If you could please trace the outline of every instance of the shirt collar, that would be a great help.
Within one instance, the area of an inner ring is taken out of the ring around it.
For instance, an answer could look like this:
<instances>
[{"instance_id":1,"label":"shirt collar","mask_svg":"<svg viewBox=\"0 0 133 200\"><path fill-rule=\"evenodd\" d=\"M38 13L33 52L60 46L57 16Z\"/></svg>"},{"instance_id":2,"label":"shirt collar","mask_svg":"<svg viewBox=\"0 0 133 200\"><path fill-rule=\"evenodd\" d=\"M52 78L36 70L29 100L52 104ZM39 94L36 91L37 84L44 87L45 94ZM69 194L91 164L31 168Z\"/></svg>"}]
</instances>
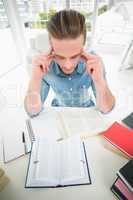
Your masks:
<instances>
[{"instance_id":1,"label":"shirt collar","mask_svg":"<svg viewBox=\"0 0 133 200\"><path fill-rule=\"evenodd\" d=\"M82 74L83 74L84 70L85 72L86 65L83 59L81 59L78 64L75 70L76 70L77 73Z\"/></svg>"},{"instance_id":2,"label":"shirt collar","mask_svg":"<svg viewBox=\"0 0 133 200\"><path fill-rule=\"evenodd\" d=\"M81 59L78 64L77 66L72 74L76 73L79 74L83 74L83 73L85 70L85 63L83 59ZM58 75L66 77L67 75L64 74L61 70L58 64L54 61L55 68L54 69L56 75Z\"/></svg>"}]
</instances>

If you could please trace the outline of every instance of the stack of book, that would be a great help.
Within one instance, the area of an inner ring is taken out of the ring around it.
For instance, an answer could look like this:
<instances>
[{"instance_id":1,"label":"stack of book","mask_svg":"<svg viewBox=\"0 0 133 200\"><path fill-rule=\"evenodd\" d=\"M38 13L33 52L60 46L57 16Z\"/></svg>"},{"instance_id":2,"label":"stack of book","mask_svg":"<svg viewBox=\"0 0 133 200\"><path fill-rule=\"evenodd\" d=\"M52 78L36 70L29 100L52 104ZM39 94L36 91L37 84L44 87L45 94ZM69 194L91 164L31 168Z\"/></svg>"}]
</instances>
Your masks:
<instances>
[{"instance_id":1,"label":"stack of book","mask_svg":"<svg viewBox=\"0 0 133 200\"><path fill-rule=\"evenodd\" d=\"M105 131L100 135L106 140L103 140L105 147L109 149L114 151L114 152L126 157L131 160L125 165L117 172L117 178L113 184L111 188L112 191L119 200L133 200L133 113L131 113L121 121L123 122L121 123L115 122Z\"/></svg>"},{"instance_id":2,"label":"stack of book","mask_svg":"<svg viewBox=\"0 0 133 200\"><path fill-rule=\"evenodd\" d=\"M133 200L133 159L132 159L117 172L117 178L113 185L112 185L111 189L114 194L117 198L117 199L122 200Z\"/></svg>"},{"instance_id":3,"label":"stack of book","mask_svg":"<svg viewBox=\"0 0 133 200\"><path fill-rule=\"evenodd\" d=\"M131 129L133 129L133 112L131 113L126 117L121 121L125 124L125 125Z\"/></svg>"},{"instance_id":4,"label":"stack of book","mask_svg":"<svg viewBox=\"0 0 133 200\"><path fill-rule=\"evenodd\" d=\"M108 129L101 134L101 136L105 139L104 143L105 147L109 149L114 151L119 154L125 156L129 158L133 158L133 130L130 129L117 122L114 122ZM106 140L107 142L107 143L105 142Z\"/></svg>"},{"instance_id":5,"label":"stack of book","mask_svg":"<svg viewBox=\"0 0 133 200\"><path fill-rule=\"evenodd\" d=\"M5 174L4 170L1 168L0 169L0 191L2 191L5 187L9 181L9 179Z\"/></svg>"}]
</instances>

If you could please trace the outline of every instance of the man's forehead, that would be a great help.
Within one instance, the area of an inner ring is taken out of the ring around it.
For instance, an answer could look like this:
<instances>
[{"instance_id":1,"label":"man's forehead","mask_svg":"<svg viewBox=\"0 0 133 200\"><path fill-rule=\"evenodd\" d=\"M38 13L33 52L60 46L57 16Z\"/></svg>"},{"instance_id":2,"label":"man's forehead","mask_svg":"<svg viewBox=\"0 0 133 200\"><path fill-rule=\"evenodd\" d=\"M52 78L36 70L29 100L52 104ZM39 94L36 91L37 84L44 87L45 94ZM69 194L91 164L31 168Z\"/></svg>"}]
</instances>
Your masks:
<instances>
[{"instance_id":1,"label":"man's forehead","mask_svg":"<svg viewBox=\"0 0 133 200\"><path fill-rule=\"evenodd\" d=\"M83 38L79 37L81 38L72 39L68 39L60 40L52 38L51 39L51 43L52 47L56 54L60 55L61 56L74 56L80 53L81 53L82 50L84 45L83 44Z\"/></svg>"},{"instance_id":2,"label":"man's forehead","mask_svg":"<svg viewBox=\"0 0 133 200\"><path fill-rule=\"evenodd\" d=\"M72 38L62 39L58 39L51 36L50 37L50 42L54 45L52 46L59 45L57 46L61 45L59 46L65 45L69 45L67 44L71 45L75 45L78 46L79 45L83 45L84 43L84 39L83 35L80 35L79 37L72 39L74 38L70 39Z\"/></svg>"}]
</instances>

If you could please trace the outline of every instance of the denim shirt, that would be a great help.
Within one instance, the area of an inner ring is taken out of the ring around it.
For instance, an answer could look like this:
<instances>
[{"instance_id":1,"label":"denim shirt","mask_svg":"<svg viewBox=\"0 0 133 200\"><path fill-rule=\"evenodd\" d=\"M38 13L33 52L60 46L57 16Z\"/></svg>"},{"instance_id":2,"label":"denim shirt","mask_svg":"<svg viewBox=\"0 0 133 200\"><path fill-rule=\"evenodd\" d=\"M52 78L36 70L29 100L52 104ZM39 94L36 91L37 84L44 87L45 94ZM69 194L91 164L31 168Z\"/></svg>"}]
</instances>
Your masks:
<instances>
[{"instance_id":1,"label":"denim shirt","mask_svg":"<svg viewBox=\"0 0 133 200\"><path fill-rule=\"evenodd\" d=\"M94 83L91 77L86 71L86 66L85 62L81 59L77 65L73 73L69 75L64 74L57 63L54 61L51 62L50 68L49 72L45 75L43 76L41 86L41 98L42 104L44 103L49 91L50 87L52 88L55 94L55 97L52 102L52 106L59 106L80 107L87 107L94 106L95 104L96 92Z\"/></svg>"}]
</instances>

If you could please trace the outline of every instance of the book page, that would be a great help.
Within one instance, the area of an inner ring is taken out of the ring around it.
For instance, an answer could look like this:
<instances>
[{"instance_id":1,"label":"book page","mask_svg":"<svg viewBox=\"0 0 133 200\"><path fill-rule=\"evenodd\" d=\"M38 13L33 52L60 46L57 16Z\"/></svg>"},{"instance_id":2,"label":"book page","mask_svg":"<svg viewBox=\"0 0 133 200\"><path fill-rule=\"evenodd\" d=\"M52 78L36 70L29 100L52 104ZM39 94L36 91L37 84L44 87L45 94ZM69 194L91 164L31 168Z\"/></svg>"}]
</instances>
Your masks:
<instances>
[{"instance_id":1,"label":"book page","mask_svg":"<svg viewBox=\"0 0 133 200\"><path fill-rule=\"evenodd\" d=\"M28 182L33 186L54 186L58 185L58 181L59 173L58 175L59 163L59 150L58 146L59 146L56 141L49 140L47 139L39 138L33 143L33 147L31 155L29 172L28 173Z\"/></svg>"},{"instance_id":2,"label":"book page","mask_svg":"<svg viewBox=\"0 0 133 200\"><path fill-rule=\"evenodd\" d=\"M34 138L41 137L48 139L55 140L61 139L62 138L59 130L58 120L57 116L57 112L53 111L55 110L49 110L51 111L44 110L46 111L42 112L36 117L32 119L30 119L31 127L32 127L32 131L34 136L33 136Z\"/></svg>"},{"instance_id":3,"label":"book page","mask_svg":"<svg viewBox=\"0 0 133 200\"><path fill-rule=\"evenodd\" d=\"M43 182L43 179L47 179L47 181L56 182L57 182L58 178L58 173L59 154L59 150L58 146L59 146L56 141L49 141L44 139L40 139L39 144L39 145L37 153L37 159L38 165L37 163L35 178L38 180L42 180Z\"/></svg>"},{"instance_id":4,"label":"book page","mask_svg":"<svg viewBox=\"0 0 133 200\"><path fill-rule=\"evenodd\" d=\"M81 137L92 136L98 134L103 131L107 129L108 125L108 124L103 117L98 111L94 109L90 109L84 108L82 109L75 108L71 109L65 109L60 112L59 115L62 126L62 131L64 131L67 138L68 137L74 135L80 135Z\"/></svg>"},{"instance_id":5,"label":"book page","mask_svg":"<svg viewBox=\"0 0 133 200\"><path fill-rule=\"evenodd\" d=\"M85 171L86 166L84 165L85 161L85 160L82 153L82 143L79 137L73 137L71 138L66 140L62 142L61 147L61 183L62 185L69 184L76 184L78 180L80 180L86 178L86 169ZM87 180L88 182L88 178L87 176Z\"/></svg>"},{"instance_id":6,"label":"book page","mask_svg":"<svg viewBox=\"0 0 133 200\"><path fill-rule=\"evenodd\" d=\"M91 182L90 178L88 174L87 166L84 152L83 151L83 144L80 139L80 137L72 137L65 140L59 141L55 141L42 138L38 139L35 141L33 143L31 154L30 162L28 172L26 184L26 187L46 187L64 185L86 184L90 184Z\"/></svg>"}]
</instances>

